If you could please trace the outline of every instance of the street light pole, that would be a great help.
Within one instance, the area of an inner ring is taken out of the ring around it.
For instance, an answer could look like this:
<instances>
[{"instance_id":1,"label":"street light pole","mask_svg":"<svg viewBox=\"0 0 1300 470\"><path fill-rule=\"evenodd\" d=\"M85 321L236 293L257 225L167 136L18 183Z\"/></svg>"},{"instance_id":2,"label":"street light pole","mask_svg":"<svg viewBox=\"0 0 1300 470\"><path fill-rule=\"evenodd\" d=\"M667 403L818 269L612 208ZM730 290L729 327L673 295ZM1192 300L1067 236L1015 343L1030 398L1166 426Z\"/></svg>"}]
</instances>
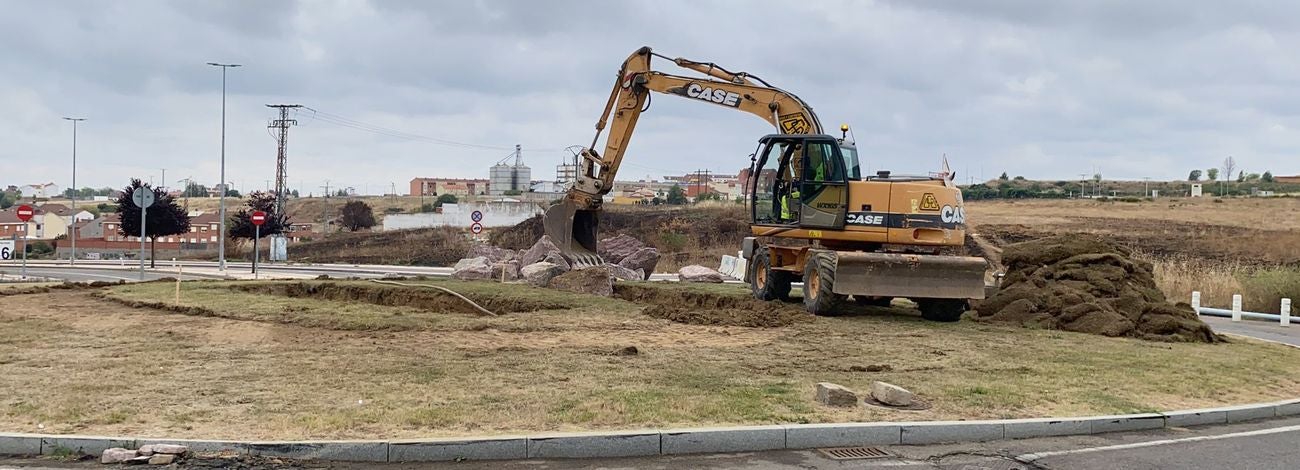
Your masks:
<instances>
[{"instance_id":1,"label":"street light pole","mask_svg":"<svg viewBox=\"0 0 1300 470\"><path fill-rule=\"evenodd\" d=\"M224 244L226 236L226 217L225 198L228 188L225 182L225 131L226 121L226 81L227 69L242 66L238 64L224 64L209 61L208 65L222 68L221 142L220 175L219 218L218 248L219 254L219 269L224 272L226 268Z\"/></svg>"},{"instance_id":2,"label":"street light pole","mask_svg":"<svg viewBox=\"0 0 1300 470\"><path fill-rule=\"evenodd\" d=\"M72 179L71 186L72 192L70 193L72 218L69 230L69 238L71 241L70 265L75 265L76 251L76 197L77 193L76 180L76 159L77 137L77 127L78 122L86 120L86 118L63 117L64 120L72 121L73 125L72 156Z\"/></svg>"}]
</instances>

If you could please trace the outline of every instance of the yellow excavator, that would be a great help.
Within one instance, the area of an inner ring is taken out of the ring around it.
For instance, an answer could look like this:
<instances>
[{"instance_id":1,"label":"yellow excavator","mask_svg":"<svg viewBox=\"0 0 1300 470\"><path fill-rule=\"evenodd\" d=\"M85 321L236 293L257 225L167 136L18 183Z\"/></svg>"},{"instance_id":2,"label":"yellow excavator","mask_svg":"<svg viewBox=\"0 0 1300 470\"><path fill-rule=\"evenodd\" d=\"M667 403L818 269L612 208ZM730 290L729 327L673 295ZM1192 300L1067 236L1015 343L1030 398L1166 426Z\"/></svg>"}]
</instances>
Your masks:
<instances>
[{"instance_id":1,"label":"yellow excavator","mask_svg":"<svg viewBox=\"0 0 1300 470\"><path fill-rule=\"evenodd\" d=\"M841 126L841 137L826 135L812 107L798 97L746 72L732 72L713 63L666 57L642 46L622 64L591 145L580 152L578 176L563 200L546 211L544 222L546 233L577 264L603 264L596 252L597 229L603 196L610 191L640 114L646 110L650 92L676 95L754 114L772 124L779 132L760 138L749 169L742 175L751 216L751 236L744 238L740 252L747 261L746 279L756 299L789 300L793 282L802 281L803 304L813 314L832 315L841 312L849 299L862 304L886 305L896 297L914 300L926 320L957 321L971 300L984 298L986 262L981 258L964 256L965 214L961 194L948 177L892 175L888 170L861 176L857 148L846 138L848 126ZM657 57L708 77L678 76L652 70L651 59ZM603 154L593 150L608 123L609 133Z\"/></svg>"}]
</instances>

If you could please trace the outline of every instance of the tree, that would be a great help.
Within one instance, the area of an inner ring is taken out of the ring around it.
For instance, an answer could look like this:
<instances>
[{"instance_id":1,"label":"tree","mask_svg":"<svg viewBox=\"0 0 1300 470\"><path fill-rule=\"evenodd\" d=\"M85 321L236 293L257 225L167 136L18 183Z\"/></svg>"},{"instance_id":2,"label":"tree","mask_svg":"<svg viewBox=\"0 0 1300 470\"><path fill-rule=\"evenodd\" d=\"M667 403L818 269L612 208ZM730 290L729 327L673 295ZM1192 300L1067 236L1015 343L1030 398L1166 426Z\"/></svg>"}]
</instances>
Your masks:
<instances>
[{"instance_id":1,"label":"tree","mask_svg":"<svg viewBox=\"0 0 1300 470\"><path fill-rule=\"evenodd\" d=\"M1269 171L1265 171L1261 176L1261 181L1267 183L1271 183L1275 182L1273 174Z\"/></svg>"},{"instance_id":2,"label":"tree","mask_svg":"<svg viewBox=\"0 0 1300 470\"><path fill-rule=\"evenodd\" d=\"M1188 177L1188 181L1199 181L1202 175L1202 171L1198 169L1195 169L1190 172Z\"/></svg>"},{"instance_id":3,"label":"tree","mask_svg":"<svg viewBox=\"0 0 1300 470\"><path fill-rule=\"evenodd\" d=\"M435 202L434 207L440 207L444 204L458 204L458 198L453 194L449 194L445 193L438 196Z\"/></svg>"},{"instance_id":4,"label":"tree","mask_svg":"<svg viewBox=\"0 0 1300 470\"><path fill-rule=\"evenodd\" d=\"M208 188L205 186L197 183L189 182L186 186L183 192L183 196L188 197L204 197L208 196Z\"/></svg>"},{"instance_id":5,"label":"tree","mask_svg":"<svg viewBox=\"0 0 1300 470\"><path fill-rule=\"evenodd\" d=\"M1211 168L1206 171L1206 175L1208 180L1213 181L1218 181L1219 170L1216 168Z\"/></svg>"},{"instance_id":6,"label":"tree","mask_svg":"<svg viewBox=\"0 0 1300 470\"><path fill-rule=\"evenodd\" d=\"M21 198L21 194L16 192L7 192L0 193L0 209L7 209L15 204Z\"/></svg>"},{"instance_id":7,"label":"tree","mask_svg":"<svg viewBox=\"0 0 1300 470\"><path fill-rule=\"evenodd\" d=\"M256 234L264 237L285 232L290 223L286 215L275 213L276 197L273 193L261 191L252 192L245 202L245 207L241 208L231 216L228 226L228 235L232 238L239 238L252 240ZM259 229L252 224L251 219L252 212L259 210L266 213L266 219L263 225Z\"/></svg>"},{"instance_id":8,"label":"tree","mask_svg":"<svg viewBox=\"0 0 1300 470\"><path fill-rule=\"evenodd\" d=\"M674 205L682 205L688 202L685 192L680 186L681 185L674 184L670 189L666 198L667 204Z\"/></svg>"},{"instance_id":9,"label":"tree","mask_svg":"<svg viewBox=\"0 0 1300 470\"><path fill-rule=\"evenodd\" d=\"M1006 181L1009 180L1009 177L1007 173L1006 172L1002 172L998 179L1002 181Z\"/></svg>"},{"instance_id":10,"label":"tree","mask_svg":"<svg viewBox=\"0 0 1300 470\"><path fill-rule=\"evenodd\" d=\"M187 212L177 204L176 199L159 188L154 188L138 179L132 179L130 184L122 190L116 202L116 211L120 217L119 234L126 236L139 236L141 232L140 221L141 209L132 201L132 194L138 187L154 192L155 203L146 210L145 236L150 240L150 266L155 267L156 238L187 233L190 228L190 218Z\"/></svg>"},{"instance_id":11,"label":"tree","mask_svg":"<svg viewBox=\"0 0 1300 470\"><path fill-rule=\"evenodd\" d=\"M376 223L372 208L367 204L359 200L353 200L348 202L342 207L340 215L340 224L345 227L354 232L360 229L373 227Z\"/></svg>"},{"instance_id":12,"label":"tree","mask_svg":"<svg viewBox=\"0 0 1300 470\"><path fill-rule=\"evenodd\" d=\"M240 192L239 191L232 188L233 189L228 189L226 193L226 197L241 198L242 196Z\"/></svg>"},{"instance_id":13,"label":"tree","mask_svg":"<svg viewBox=\"0 0 1300 470\"><path fill-rule=\"evenodd\" d=\"M1232 179L1234 170L1238 167L1234 157L1228 156L1222 163L1225 180Z\"/></svg>"},{"instance_id":14,"label":"tree","mask_svg":"<svg viewBox=\"0 0 1300 470\"><path fill-rule=\"evenodd\" d=\"M290 191L290 195L295 198L299 198L301 196L300 195L299 191L295 189L295 190Z\"/></svg>"},{"instance_id":15,"label":"tree","mask_svg":"<svg viewBox=\"0 0 1300 470\"><path fill-rule=\"evenodd\" d=\"M696 202L707 201L719 201L723 198L721 193L710 191L699 194L696 198Z\"/></svg>"},{"instance_id":16,"label":"tree","mask_svg":"<svg viewBox=\"0 0 1300 470\"><path fill-rule=\"evenodd\" d=\"M1246 175L1244 171L1244 170L1240 171L1239 172L1236 181L1240 183L1246 181ZM1229 175L1231 174L1230 172Z\"/></svg>"}]
</instances>

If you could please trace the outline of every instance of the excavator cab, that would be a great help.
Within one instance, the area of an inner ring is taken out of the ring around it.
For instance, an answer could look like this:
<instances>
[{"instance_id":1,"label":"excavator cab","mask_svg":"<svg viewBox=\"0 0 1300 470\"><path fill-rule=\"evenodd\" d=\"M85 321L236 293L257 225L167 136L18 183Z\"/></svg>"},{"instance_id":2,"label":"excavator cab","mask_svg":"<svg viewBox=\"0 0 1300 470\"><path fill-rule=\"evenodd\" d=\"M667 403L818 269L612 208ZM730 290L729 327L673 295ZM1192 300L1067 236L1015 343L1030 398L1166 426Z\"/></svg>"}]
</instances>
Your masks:
<instances>
[{"instance_id":1,"label":"excavator cab","mask_svg":"<svg viewBox=\"0 0 1300 470\"><path fill-rule=\"evenodd\" d=\"M751 178L749 186L753 223L757 225L792 226L821 229L840 229L844 227L848 193L848 180L857 178L858 167L856 149L831 136L818 134L773 134L761 138L750 172Z\"/></svg>"}]
</instances>

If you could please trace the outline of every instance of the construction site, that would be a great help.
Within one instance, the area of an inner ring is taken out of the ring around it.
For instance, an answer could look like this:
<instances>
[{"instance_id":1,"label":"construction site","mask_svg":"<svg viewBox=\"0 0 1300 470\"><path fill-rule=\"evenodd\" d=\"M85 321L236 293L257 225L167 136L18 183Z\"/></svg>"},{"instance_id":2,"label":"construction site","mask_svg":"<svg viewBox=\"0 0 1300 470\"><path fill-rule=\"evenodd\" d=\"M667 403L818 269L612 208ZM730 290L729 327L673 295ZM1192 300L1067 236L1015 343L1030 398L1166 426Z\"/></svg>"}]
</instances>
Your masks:
<instances>
[{"instance_id":1,"label":"construction site","mask_svg":"<svg viewBox=\"0 0 1300 470\"><path fill-rule=\"evenodd\" d=\"M1115 424L1159 419L1159 426L1117 429L1183 432L1212 410L1233 425L1232 407L1270 403L1266 419L1300 416L1300 345L1290 324L1291 299L1300 297L1300 205L1286 181L1239 178L1207 196L1200 182L1118 181L1111 187L1141 188L1140 197L1105 196L1102 182L1033 181L1018 177L962 183L944 155L932 172L905 174L867 165L872 139L857 140L851 125L825 122L802 97L752 74L640 47L623 59L597 118L589 145L567 147L553 181L538 181L521 145L487 168L487 177L414 177L406 195L340 195L326 183L324 197L290 197L288 134L302 105L276 103L266 129L278 146L271 208L255 210L253 248L232 238L225 196L185 202L184 212L208 213L147 269L143 238L115 235L108 215L82 249L138 241L138 270L119 256L58 259L75 230L58 239L46 259L4 258L0 279L0 455L22 455L3 438L36 440L37 455L67 436L133 436L122 445L55 449L70 460L166 465L140 444L158 439L215 447L220 466L246 458L316 452L344 441L382 440L382 462L399 462L393 449L404 440L429 440L435 448L524 437L527 458L550 436L654 434L658 447L641 453L611 443L594 457L666 456L669 439L679 434L778 429L782 446L718 445L680 453L725 453L860 447L878 443L845 426L895 426L898 439L878 445L908 445L908 426L994 426L992 434L969 438L957 432L912 440L919 445L1012 440L1014 425L1030 423L1048 430L1027 438L1109 433L1097 423L1082 431L1057 431L1059 423L1095 419ZM722 109L766 126L741 172L716 178L704 169L671 181L626 179L643 137L634 138L639 120L655 120L651 96ZM343 230L342 204L363 208L371 223ZM808 429L840 432L832 439L794 445L791 436ZM427 460L508 459L456 449ZM203 248L185 252L186 234L201 226ZM262 216L286 221L263 243ZM362 128L362 124L320 112L314 117Z\"/></svg>"}]
</instances>

